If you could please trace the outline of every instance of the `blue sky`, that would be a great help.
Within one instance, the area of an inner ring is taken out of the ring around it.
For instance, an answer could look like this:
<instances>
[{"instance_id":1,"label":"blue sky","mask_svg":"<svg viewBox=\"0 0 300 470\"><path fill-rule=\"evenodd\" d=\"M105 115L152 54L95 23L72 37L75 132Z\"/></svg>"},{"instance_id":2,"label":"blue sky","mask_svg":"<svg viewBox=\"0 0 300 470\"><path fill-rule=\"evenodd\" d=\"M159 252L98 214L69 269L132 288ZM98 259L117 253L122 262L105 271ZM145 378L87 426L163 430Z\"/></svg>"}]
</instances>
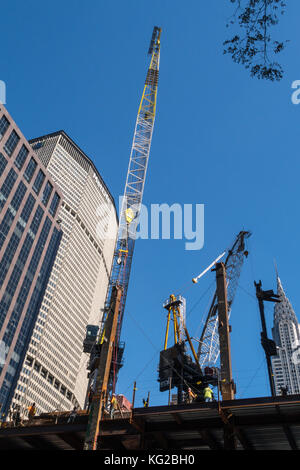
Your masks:
<instances>
[{"instance_id":1,"label":"blue sky","mask_svg":"<svg viewBox=\"0 0 300 470\"><path fill-rule=\"evenodd\" d=\"M297 313L300 309L298 264L299 216L299 131L300 107L291 103L292 81L300 79L298 23L300 2L291 0L275 32L277 39L289 39L290 43L279 59L285 70L283 81L274 83L252 79L247 71L222 54L222 42L231 35L225 24L233 9L229 0L216 0L208 2L168 0L66 1L11 0L1 7L2 38L0 79L7 84L7 108L28 139L62 129L92 158L116 200L123 191L137 110L148 65L147 51L154 24L162 27L161 64L156 121L143 203L205 203L205 245L201 251L186 251L183 240L139 240L136 245L122 337L126 341L125 364L120 374L117 391L131 397L133 380L138 383L137 406L151 390L150 404L165 404L168 395L158 393L157 366L163 343L166 318L161 304L172 292L176 293L227 247L242 228L253 231L249 246L250 255L244 267L231 316L233 369L239 397L264 396L269 394L266 368L259 338L260 326L253 281L261 279L265 289L275 288L274 257L284 287ZM214 280L214 274L209 273L202 281L187 291L187 326L192 336L199 335L201 321L207 310L213 286L205 293ZM267 305L266 311L269 327L272 321L272 305Z\"/></svg>"}]
</instances>

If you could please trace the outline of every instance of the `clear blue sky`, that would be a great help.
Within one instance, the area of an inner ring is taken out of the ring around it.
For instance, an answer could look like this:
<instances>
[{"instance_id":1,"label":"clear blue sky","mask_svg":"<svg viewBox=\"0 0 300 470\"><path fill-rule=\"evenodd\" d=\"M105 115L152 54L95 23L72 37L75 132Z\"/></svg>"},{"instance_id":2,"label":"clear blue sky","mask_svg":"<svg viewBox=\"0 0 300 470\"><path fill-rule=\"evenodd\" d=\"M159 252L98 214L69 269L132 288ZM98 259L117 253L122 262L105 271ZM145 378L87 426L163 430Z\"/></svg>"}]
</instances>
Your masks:
<instances>
[{"instance_id":1,"label":"clear blue sky","mask_svg":"<svg viewBox=\"0 0 300 470\"><path fill-rule=\"evenodd\" d=\"M159 394L157 379L158 351L162 349L166 321L162 303L172 292L177 292L228 246L242 228L251 230L250 256L243 270L232 313L232 350L234 374L239 396L263 396L269 394L265 363L259 337L260 327L253 281L262 279L264 289L275 288L274 257L284 287L297 313L300 309L298 261L299 257L299 135L300 107L291 103L291 83L300 78L299 30L300 2L291 0L276 32L278 39L290 39L289 45L280 58L285 70L284 78L279 84L251 79L247 71L222 54L222 43L230 34L225 25L232 11L230 0L216 0L208 2L168 0L68 1L11 0L1 6L1 79L7 83L7 108L28 139L63 128L94 161L116 200L123 191L137 110L148 64L147 49L154 24L162 27L161 68L158 95L157 115L144 198L144 203L205 203L205 245L201 251L185 251L184 241L150 240L137 242L129 290L123 333L126 344L125 365L121 372L117 391L131 397L133 380L138 382L137 405L151 390L151 404L167 403L167 394ZM206 312L212 289L204 295L215 276L211 273L187 293L188 328L192 336L199 334L200 322ZM266 308L269 326L272 321L272 304Z\"/></svg>"}]
</instances>

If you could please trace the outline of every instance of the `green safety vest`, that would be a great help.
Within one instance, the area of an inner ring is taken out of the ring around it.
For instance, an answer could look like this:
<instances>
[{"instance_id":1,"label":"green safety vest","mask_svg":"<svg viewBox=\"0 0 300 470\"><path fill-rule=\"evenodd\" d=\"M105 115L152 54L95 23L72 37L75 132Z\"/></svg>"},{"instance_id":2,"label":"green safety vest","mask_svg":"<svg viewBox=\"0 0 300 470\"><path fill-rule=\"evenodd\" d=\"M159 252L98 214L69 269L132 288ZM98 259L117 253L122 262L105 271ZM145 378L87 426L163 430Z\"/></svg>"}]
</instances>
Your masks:
<instances>
[{"instance_id":1,"label":"green safety vest","mask_svg":"<svg viewBox=\"0 0 300 470\"><path fill-rule=\"evenodd\" d=\"M213 393L211 389L207 387L207 388L204 389L204 398L212 398Z\"/></svg>"}]
</instances>

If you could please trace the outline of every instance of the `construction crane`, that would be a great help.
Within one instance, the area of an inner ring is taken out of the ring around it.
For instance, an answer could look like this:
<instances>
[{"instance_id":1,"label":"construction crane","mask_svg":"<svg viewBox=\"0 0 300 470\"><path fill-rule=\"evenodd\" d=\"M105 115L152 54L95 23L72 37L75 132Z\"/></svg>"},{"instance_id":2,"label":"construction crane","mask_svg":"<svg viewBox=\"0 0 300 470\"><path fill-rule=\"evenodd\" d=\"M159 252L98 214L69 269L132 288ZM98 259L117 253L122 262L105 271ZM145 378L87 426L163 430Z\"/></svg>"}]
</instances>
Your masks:
<instances>
[{"instance_id":1,"label":"construction crane","mask_svg":"<svg viewBox=\"0 0 300 470\"><path fill-rule=\"evenodd\" d=\"M217 287L214 295L199 342L198 353L196 353L185 323L185 298L172 295L163 305L168 312L164 348L160 353L159 374L160 391L170 390L175 386L178 390L178 403L182 403L184 394L189 388L193 390L200 401L203 389L207 384L216 385L221 380L221 391L224 399L234 399L235 385L232 378L230 352L229 327L228 323L231 308L235 295L244 259L249 254L245 247L245 241L251 234L245 231L241 231L236 238L232 248L228 250L225 263L218 262L225 256L226 251L220 255L203 271L196 277L192 279L193 283L197 283L199 279L213 267L216 272ZM170 324L173 320L174 336L174 346L167 348ZM214 366L221 354L221 372ZM192 353L193 359L187 353L186 343L188 343Z\"/></svg>"},{"instance_id":2,"label":"construction crane","mask_svg":"<svg viewBox=\"0 0 300 470\"><path fill-rule=\"evenodd\" d=\"M183 402L184 396L188 397L188 389L192 390L199 400L203 400L203 390L208 384L217 385L217 376L214 370L210 368L206 368L202 372L196 353L186 326L186 304L185 299L181 295L176 296L172 294L163 305L167 312L167 324L164 345L164 349L160 352L159 373L158 381L160 384L160 391L162 392L176 387L178 391L177 396L178 405ZM174 345L168 348L168 341L170 324L173 320L174 340ZM188 353L187 344L188 342L193 358Z\"/></svg>"},{"instance_id":3,"label":"construction crane","mask_svg":"<svg viewBox=\"0 0 300 470\"><path fill-rule=\"evenodd\" d=\"M110 393L114 393L118 374L122 362L123 346L120 342L120 338L129 280L137 229L141 207L150 150L155 119L160 55L160 44L161 28L154 27L148 52L151 57L150 65L147 74L136 122L126 181L124 195L119 216L119 225L112 266L102 322L102 327L99 333L92 324L87 327L87 336L83 350L90 353L89 371L93 379L92 389L93 395L89 416L89 422L85 441L84 450L96 450L99 431L99 426L104 406Z\"/></svg>"},{"instance_id":4,"label":"construction crane","mask_svg":"<svg viewBox=\"0 0 300 470\"><path fill-rule=\"evenodd\" d=\"M217 316L218 305L217 292L215 292L201 335L197 355L201 367L211 367L217 362L220 352L219 336L218 329L218 314ZM233 245L228 251L225 263L227 286L228 317L230 317L231 310L243 264L244 258L248 256L248 252L245 248L245 240L252 234L247 231L241 231L237 236Z\"/></svg>"}]
</instances>

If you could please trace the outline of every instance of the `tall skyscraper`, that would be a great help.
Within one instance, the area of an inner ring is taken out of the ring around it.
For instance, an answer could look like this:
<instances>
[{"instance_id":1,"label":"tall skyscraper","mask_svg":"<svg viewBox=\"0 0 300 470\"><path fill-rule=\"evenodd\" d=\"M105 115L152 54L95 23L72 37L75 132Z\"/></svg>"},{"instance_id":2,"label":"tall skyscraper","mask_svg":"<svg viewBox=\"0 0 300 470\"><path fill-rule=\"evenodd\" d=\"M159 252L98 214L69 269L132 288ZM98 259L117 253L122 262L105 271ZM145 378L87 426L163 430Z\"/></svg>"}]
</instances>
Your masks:
<instances>
[{"instance_id":1,"label":"tall skyscraper","mask_svg":"<svg viewBox=\"0 0 300 470\"><path fill-rule=\"evenodd\" d=\"M62 130L30 141L31 146L63 193L63 202L57 216L60 220L63 235L28 349L13 401L26 408L31 401L36 403L38 412L45 412L57 409L70 410L76 405L83 408L87 389L87 368L88 357L83 351L83 342L88 324L100 325L112 262L118 223L116 211L113 199L92 161L84 153Z\"/></svg>"},{"instance_id":2,"label":"tall skyscraper","mask_svg":"<svg viewBox=\"0 0 300 470\"><path fill-rule=\"evenodd\" d=\"M0 400L2 413L7 414L37 317L61 237L61 230L57 218L62 196L60 191L5 108L1 104L0 109ZM25 375L21 382L24 387Z\"/></svg>"},{"instance_id":3,"label":"tall skyscraper","mask_svg":"<svg viewBox=\"0 0 300 470\"><path fill-rule=\"evenodd\" d=\"M277 274L277 293L280 297L281 302L275 304L274 311L274 326L272 330L274 340L278 348L278 355L272 357L272 366L274 375L275 387L277 396L281 394L281 387L287 387L289 394L300 394L300 366L297 350L300 344L300 326L295 313L283 289L280 279Z\"/></svg>"}]
</instances>

